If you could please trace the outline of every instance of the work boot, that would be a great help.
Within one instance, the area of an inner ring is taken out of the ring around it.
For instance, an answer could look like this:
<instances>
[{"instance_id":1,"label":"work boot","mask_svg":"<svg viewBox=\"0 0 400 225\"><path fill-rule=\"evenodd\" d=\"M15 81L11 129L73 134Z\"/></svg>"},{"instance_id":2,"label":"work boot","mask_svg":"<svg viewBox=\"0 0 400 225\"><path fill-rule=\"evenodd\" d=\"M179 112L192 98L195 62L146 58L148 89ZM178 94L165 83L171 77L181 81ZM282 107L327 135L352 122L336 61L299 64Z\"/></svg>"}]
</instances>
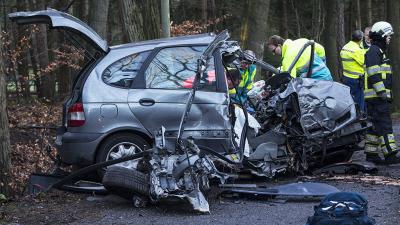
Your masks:
<instances>
[{"instance_id":1,"label":"work boot","mask_svg":"<svg viewBox=\"0 0 400 225\"><path fill-rule=\"evenodd\" d=\"M392 153L385 157L385 164L389 165L392 164L396 164L400 163L400 154L397 150L397 152Z\"/></svg>"},{"instance_id":2,"label":"work boot","mask_svg":"<svg viewBox=\"0 0 400 225\"><path fill-rule=\"evenodd\" d=\"M377 164L382 164L386 162L376 153L366 153L366 161L371 162Z\"/></svg>"}]
</instances>

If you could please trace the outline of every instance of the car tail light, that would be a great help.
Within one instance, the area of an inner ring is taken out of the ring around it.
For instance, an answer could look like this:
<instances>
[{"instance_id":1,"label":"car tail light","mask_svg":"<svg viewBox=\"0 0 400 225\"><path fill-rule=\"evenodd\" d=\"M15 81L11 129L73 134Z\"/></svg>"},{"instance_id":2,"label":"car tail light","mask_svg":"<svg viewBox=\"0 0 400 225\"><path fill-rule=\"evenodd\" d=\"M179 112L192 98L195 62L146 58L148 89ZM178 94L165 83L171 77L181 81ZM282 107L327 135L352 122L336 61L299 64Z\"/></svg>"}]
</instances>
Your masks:
<instances>
[{"instance_id":1,"label":"car tail light","mask_svg":"<svg viewBox=\"0 0 400 225\"><path fill-rule=\"evenodd\" d=\"M68 122L67 122L69 127L78 127L84 125L85 121L85 117L83 105L82 103L76 103L72 105L71 105L68 110Z\"/></svg>"}]
</instances>

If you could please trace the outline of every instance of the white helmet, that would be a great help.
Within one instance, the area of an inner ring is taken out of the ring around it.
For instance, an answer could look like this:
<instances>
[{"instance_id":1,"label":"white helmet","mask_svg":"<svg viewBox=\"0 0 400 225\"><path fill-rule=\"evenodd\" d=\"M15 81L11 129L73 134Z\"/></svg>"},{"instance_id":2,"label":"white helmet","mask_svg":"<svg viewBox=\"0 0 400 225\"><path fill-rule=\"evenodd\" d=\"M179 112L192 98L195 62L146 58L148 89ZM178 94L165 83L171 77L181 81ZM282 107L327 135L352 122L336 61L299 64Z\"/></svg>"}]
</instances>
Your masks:
<instances>
[{"instance_id":1,"label":"white helmet","mask_svg":"<svg viewBox=\"0 0 400 225\"><path fill-rule=\"evenodd\" d=\"M389 36L393 34L394 34L393 28L392 27L390 23L383 21L379 21L381 22L376 22L373 26L372 25L371 32L375 32L375 33L380 35L382 37Z\"/></svg>"}]
</instances>

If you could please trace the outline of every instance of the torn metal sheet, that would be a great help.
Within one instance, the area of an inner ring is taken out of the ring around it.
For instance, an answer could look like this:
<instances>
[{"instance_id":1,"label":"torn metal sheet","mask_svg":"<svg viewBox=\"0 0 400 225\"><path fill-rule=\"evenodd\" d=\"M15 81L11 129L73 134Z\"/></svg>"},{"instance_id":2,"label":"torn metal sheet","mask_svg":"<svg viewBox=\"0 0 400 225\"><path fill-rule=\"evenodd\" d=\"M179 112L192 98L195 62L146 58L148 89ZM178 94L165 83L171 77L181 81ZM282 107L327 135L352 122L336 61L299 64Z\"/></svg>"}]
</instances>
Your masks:
<instances>
[{"instance_id":1,"label":"torn metal sheet","mask_svg":"<svg viewBox=\"0 0 400 225\"><path fill-rule=\"evenodd\" d=\"M338 163L329 165L314 171L313 172L314 175L322 174L326 173L327 174L357 174L360 172L365 173L374 174L378 172L378 169L375 164L367 162L341 162L343 163Z\"/></svg>"},{"instance_id":2,"label":"torn metal sheet","mask_svg":"<svg viewBox=\"0 0 400 225\"><path fill-rule=\"evenodd\" d=\"M223 190L222 192L236 193L243 194L261 195L270 196L286 196L309 197L322 197L332 193L339 192L340 190L333 186L327 184L321 183L308 182L304 183L294 183L276 186L272 187L254 186L249 185L244 187L243 184L233 185L219 185Z\"/></svg>"},{"instance_id":3,"label":"torn metal sheet","mask_svg":"<svg viewBox=\"0 0 400 225\"><path fill-rule=\"evenodd\" d=\"M201 191L197 190L192 190L188 195L187 193L186 198L192 206L194 210L200 212L204 213L208 213L209 211L209 205L206 199Z\"/></svg>"},{"instance_id":4,"label":"torn metal sheet","mask_svg":"<svg viewBox=\"0 0 400 225\"><path fill-rule=\"evenodd\" d=\"M32 174L28 181L27 190L27 194L36 194L47 191L49 187L56 183L64 178L64 176L58 176L50 174ZM75 182L72 180L70 184L63 185L60 189L62 190L83 193L108 194L108 193L102 184L94 182L80 180Z\"/></svg>"}]
</instances>

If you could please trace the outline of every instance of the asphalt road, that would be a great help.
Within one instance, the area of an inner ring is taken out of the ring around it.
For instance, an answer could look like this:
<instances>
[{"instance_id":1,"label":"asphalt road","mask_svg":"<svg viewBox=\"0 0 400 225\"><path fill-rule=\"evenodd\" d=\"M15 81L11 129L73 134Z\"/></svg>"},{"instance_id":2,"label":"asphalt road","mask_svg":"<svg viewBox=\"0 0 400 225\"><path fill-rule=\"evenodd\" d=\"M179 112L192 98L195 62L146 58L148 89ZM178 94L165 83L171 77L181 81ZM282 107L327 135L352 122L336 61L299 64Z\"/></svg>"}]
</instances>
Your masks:
<instances>
[{"instance_id":1,"label":"asphalt road","mask_svg":"<svg viewBox=\"0 0 400 225\"><path fill-rule=\"evenodd\" d=\"M142 225L153 224L202 224L239 224L257 225L255 224L272 225L305 224L308 217L313 214L313 206L318 204L318 201L280 198L276 199L232 198L213 196L209 200L211 213L204 215L191 212L187 207L180 205L152 205L145 208L134 208L131 202L112 195L102 196L95 196L79 194L64 193L60 192L31 198L25 198L0 206L0 224L7 224L11 222L18 224L138 224ZM369 215L375 219L378 224L388 224L393 225L400 224L400 197L399 193L400 185L400 165L380 166L378 175L374 176L368 175L325 177L307 177L303 179L327 183L336 187L343 191L352 191L362 193L369 201ZM397 140L400 141L400 123L396 122L395 131ZM361 151L354 155L355 159L361 160L365 157ZM277 182L296 182L298 178L292 178Z\"/></svg>"}]
</instances>

